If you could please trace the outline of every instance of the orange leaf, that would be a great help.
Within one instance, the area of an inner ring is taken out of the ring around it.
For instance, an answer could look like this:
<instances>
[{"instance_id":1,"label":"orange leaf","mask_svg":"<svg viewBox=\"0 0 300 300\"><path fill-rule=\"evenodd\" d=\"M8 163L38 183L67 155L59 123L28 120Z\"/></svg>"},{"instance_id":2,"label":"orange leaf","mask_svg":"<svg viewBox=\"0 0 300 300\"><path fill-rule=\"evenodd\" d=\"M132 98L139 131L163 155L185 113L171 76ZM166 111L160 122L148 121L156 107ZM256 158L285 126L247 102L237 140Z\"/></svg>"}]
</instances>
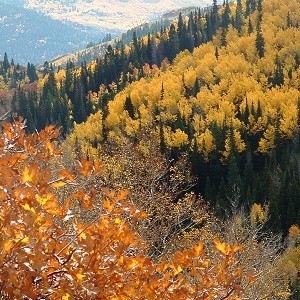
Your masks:
<instances>
[{"instance_id":1,"label":"orange leaf","mask_svg":"<svg viewBox=\"0 0 300 300\"><path fill-rule=\"evenodd\" d=\"M59 177L63 179L69 180L70 181L74 181L75 179L75 177L74 172L73 174L70 170L64 169L59 172Z\"/></svg>"},{"instance_id":2,"label":"orange leaf","mask_svg":"<svg viewBox=\"0 0 300 300\"><path fill-rule=\"evenodd\" d=\"M100 174L100 173L102 169L102 163L98 160L96 161L94 161L94 170L95 174Z\"/></svg>"},{"instance_id":3,"label":"orange leaf","mask_svg":"<svg viewBox=\"0 0 300 300\"><path fill-rule=\"evenodd\" d=\"M12 248L13 248L14 244L12 241L8 241L4 243L3 250L4 254L9 253Z\"/></svg>"},{"instance_id":4,"label":"orange leaf","mask_svg":"<svg viewBox=\"0 0 300 300\"><path fill-rule=\"evenodd\" d=\"M128 197L129 191L127 190L123 190L121 191L120 191L116 197L117 198L114 200L119 201L126 199Z\"/></svg>"},{"instance_id":5,"label":"orange leaf","mask_svg":"<svg viewBox=\"0 0 300 300\"><path fill-rule=\"evenodd\" d=\"M25 183L32 183L36 182L38 173L38 166L37 164L33 164L30 166L26 166L23 171L22 174L22 182Z\"/></svg>"},{"instance_id":6,"label":"orange leaf","mask_svg":"<svg viewBox=\"0 0 300 300\"><path fill-rule=\"evenodd\" d=\"M92 162L89 161L85 159L83 159L78 163L79 167L78 169L80 174L84 176L85 176L91 173L93 166Z\"/></svg>"},{"instance_id":7,"label":"orange leaf","mask_svg":"<svg viewBox=\"0 0 300 300\"><path fill-rule=\"evenodd\" d=\"M72 196L74 199L80 200L82 201L83 200L85 196L85 192L83 188L79 188L76 193L73 193Z\"/></svg>"},{"instance_id":8,"label":"orange leaf","mask_svg":"<svg viewBox=\"0 0 300 300\"><path fill-rule=\"evenodd\" d=\"M110 213L113 211L114 207L113 203L112 205L111 202L108 200L104 200L102 204L104 209L105 209Z\"/></svg>"},{"instance_id":9,"label":"orange leaf","mask_svg":"<svg viewBox=\"0 0 300 300\"><path fill-rule=\"evenodd\" d=\"M194 247L195 255L196 256L198 257L202 255L203 253L204 245L202 241L200 241L199 244Z\"/></svg>"},{"instance_id":10,"label":"orange leaf","mask_svg":"<svg viewBox=\"0 0 300 300\"><path fill-rule=\"evenodd\" d=\"M63 214L63 210L61 206L59 206L55 197L53 196L52 200L51 201L47 201L43 206L43 209L48 213L52 215L61 216Z\"/></svg>"},{"instance_id":11,"label":"orange leaf","mask_svg":"<svg viewBox=\"0 0 300 300\"><path fill-rule=\"evenodd\" d=\"M51 187L54 188L60 188L66 185L66 182L62 181L64 180L59 180L57 181L56 181L52 183L51 182Z\"/></svg>"}]
</instances>

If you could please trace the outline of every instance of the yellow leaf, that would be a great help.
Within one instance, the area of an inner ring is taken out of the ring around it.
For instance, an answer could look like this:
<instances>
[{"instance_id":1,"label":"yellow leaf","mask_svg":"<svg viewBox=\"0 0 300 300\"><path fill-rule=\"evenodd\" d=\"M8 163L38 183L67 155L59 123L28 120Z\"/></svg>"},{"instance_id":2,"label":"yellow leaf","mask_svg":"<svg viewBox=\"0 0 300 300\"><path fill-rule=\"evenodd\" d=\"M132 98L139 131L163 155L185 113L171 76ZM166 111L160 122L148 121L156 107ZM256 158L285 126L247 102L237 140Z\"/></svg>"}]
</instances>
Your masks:
<instances>
[{"instance_id":1,"label":"yellow leaf","mask_svg":"<svg viewBox=\"0 0 300 300\"><path fill-rule=\"evenodd\" d=\"M79 236L80 239L86 240L86 233L84 232L82 232Z\"/></svg>"},{"instance_id":2,"label":"yellow leaf","mask_svg":"<svg viewBox=\"0 0 300 300\"><path fill-rule=\"evenodd\" d=\"M56 181L52 183L51 182L51 187L54 188L60 188L66 185L66 182L62 181L64 180L59 180L57 181Z\"/></svg>"},{"instance_id":3,"label":"yellow leaf","mask_svg":"<svg viewBox=\"0 0 300 300\"><path fill-rule=\"evenodd\" d=\"M79 281L83 281L85 279L85 275L80 272L79 271L76 275L76 276Z\"/></svg>"},{"instance_id":4,"label":"yellow leaf","mask_svg":"<svg viewBox=\"0 0 300 300\"><path fill-rule=\"evenodd\" d=\"M23 171L22 177L22 181L24 182L28 182L28 183L32 182L33 178L33 174L28 167L25 167Z\"/></svg>"},{"instance_id":5,"label":"yellow leaf","mask_svg":"<svg viewBox=\"0 0 300 300\"><path fill-rule=\"evenodd\" d=\"M181 266L179 264L176 268L174 265L174 274L175 276L182 272L183 270Z\"/></svg>"},{"instance_id":6,"label":"yellow leaf","mask_svg":"<svg viewBox=\"0 0 300 300\"><path fill-rule=\"evenodd\" d=\"M62 295L62 300L69 300L70 298L70 294L66 293L63 297Z\"/></svg>"},{"instance_id":7,"label":"yellow leaf","mask_svg":"<svg viewBox=\"0 0 300 300\"><path fill-rule=\"evenodd\" d=\"M21 178L23 183L35 183L38 179L38 165L34 163L29 166L26 166L23 171L22 174L22 178Z\"/></svg>"},{"instance_id":8,"label":"yellow leaf","mask_svg":"<svg viewBox=\"0 0 300 300\"><path fill-rule=\"evenodd\" d=\"M31 206L27 203L22 206L26 211L31 211L29 212L35 213L35 209L33 207L29 207Z\"/></svg>"},{"instance_id":9,"label":"yellow leaf","mask_svg":"<svg viewBox=\"0 0 300 300\"><path fill-rule=\"evenodd\" d=\"M29 237L25 237L21 239L21 243L28 245L29 243Z\"/></svg>"},{"instance_id":10,"label":"yellow leaf","mask_svg":"<svg viewBox=\"0 0 300 300\"><path fill-rule=\"evenodd\" d=\"M53 200L54 196L52 193L47 193L41 196L37 194L36 193L35 198L40 205L44 206L49 200Z\"/></svg>"},{"instance_id":11,"label":"yellow leaf","mask_svg":"<svg viewBox=\"0 0 300 300\"><path fill-rule=\"evenodd\" d=\"M128 268L129 269L133 269L139 265L139 261L133 258L128 262L127 266Z\"/></svg>"},{"instance_id":12,"label":"yellow leaf","mask_svg":"<svg viewBox=\"0 0 300 300\"><path fill-rule=\"evenodd\" d=\"M12 241L9 241L5 242L5 243L3 247L3 251L5 254L9 252L10 252L10 251L13 247L14 245Z\"/></svg>"},{"instance_id":13,"label":"yellow leaf","mask_svg":"<svg viewBox=\"0 0 300 300\"><path fill-rule=\"evenodd\" d=\"M115 218L114 222L116 222L114 223L118 225L121 224L121 222L122 222L120 218Z\"/></svg>"}]
</instances>

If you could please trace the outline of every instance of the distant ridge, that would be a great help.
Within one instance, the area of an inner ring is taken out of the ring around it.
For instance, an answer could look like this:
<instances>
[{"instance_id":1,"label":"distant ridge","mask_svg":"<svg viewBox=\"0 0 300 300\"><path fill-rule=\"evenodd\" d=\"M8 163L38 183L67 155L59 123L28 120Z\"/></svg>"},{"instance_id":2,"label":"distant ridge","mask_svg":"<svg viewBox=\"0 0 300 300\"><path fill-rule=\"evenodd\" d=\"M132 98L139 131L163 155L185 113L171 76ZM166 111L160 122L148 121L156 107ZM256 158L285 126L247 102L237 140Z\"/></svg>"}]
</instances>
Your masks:
<instances>
[{"instance_id":1,"label":"distant ridge","mask_svg":"<svg viewBox=\"0 0 300 300\"><path fill-rule=\"evenodd\" d=\"M46 60L49 60L56 56L76 50L84 48L88 42L101 40L107 32L91 28L51 19L51 18L29 9L26 9L15 5L11 5L0 1L0 30L1 34L0 53L0 59L2 59L5 51L12 58L22 64L26 65L28 61L35 64L39 64Z\"/></svg>"}]
</instances>

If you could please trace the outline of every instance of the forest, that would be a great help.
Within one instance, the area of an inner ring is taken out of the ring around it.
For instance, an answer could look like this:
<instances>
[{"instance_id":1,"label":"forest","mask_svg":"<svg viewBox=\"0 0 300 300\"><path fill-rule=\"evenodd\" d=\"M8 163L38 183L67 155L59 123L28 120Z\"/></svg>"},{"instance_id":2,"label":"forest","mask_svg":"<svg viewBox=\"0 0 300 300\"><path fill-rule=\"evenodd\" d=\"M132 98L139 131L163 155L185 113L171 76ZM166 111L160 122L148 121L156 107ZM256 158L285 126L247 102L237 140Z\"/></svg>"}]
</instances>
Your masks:
<instances>
[{"instance_id":1,"label":"forest","mask_svg":"<svg viewBox=\"0 0 300 300\"><path fill-rule=\"evenodd\" d=\"M70 61L65 67L54 67L47 62L39 69L29 62L26 68L9 60L6 53L0 65L0 89L11 95L11 118L1 117L2 130L0 136L0 224L2 229L0 236L0 297L4 299L164 299L235 299L300 299L300 137L299 133L300 115L300 3L296 0L282 2L278 0L249 0L225 1L221 6L214 0L210 9L194 9L188 14L182 14L156 32L132 33L132 40L119 39L114 46L108 46L105 54L94 61L76 66Z\"/></svg>"}]
</instances>

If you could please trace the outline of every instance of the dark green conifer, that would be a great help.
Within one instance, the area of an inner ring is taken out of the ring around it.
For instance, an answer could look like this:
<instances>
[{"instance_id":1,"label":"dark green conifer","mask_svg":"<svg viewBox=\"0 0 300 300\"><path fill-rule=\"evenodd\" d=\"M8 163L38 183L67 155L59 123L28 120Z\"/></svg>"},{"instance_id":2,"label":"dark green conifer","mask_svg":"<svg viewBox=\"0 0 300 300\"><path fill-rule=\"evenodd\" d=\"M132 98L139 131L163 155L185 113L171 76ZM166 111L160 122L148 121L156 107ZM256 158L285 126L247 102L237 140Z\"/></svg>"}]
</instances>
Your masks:
<instances>
[{"instance_id":1,"label":"dark green conifer","mask_svg":"<svg viewBox=\"0 0 300 300\"><path fill-rule=\"evenodd\" d=\"M261 25L261 21L259 17L256 29L256 35L255 44L257 52L259 58L261 58L265 56L265 41L262 32Z\"/></svg>"}]
</instances>

